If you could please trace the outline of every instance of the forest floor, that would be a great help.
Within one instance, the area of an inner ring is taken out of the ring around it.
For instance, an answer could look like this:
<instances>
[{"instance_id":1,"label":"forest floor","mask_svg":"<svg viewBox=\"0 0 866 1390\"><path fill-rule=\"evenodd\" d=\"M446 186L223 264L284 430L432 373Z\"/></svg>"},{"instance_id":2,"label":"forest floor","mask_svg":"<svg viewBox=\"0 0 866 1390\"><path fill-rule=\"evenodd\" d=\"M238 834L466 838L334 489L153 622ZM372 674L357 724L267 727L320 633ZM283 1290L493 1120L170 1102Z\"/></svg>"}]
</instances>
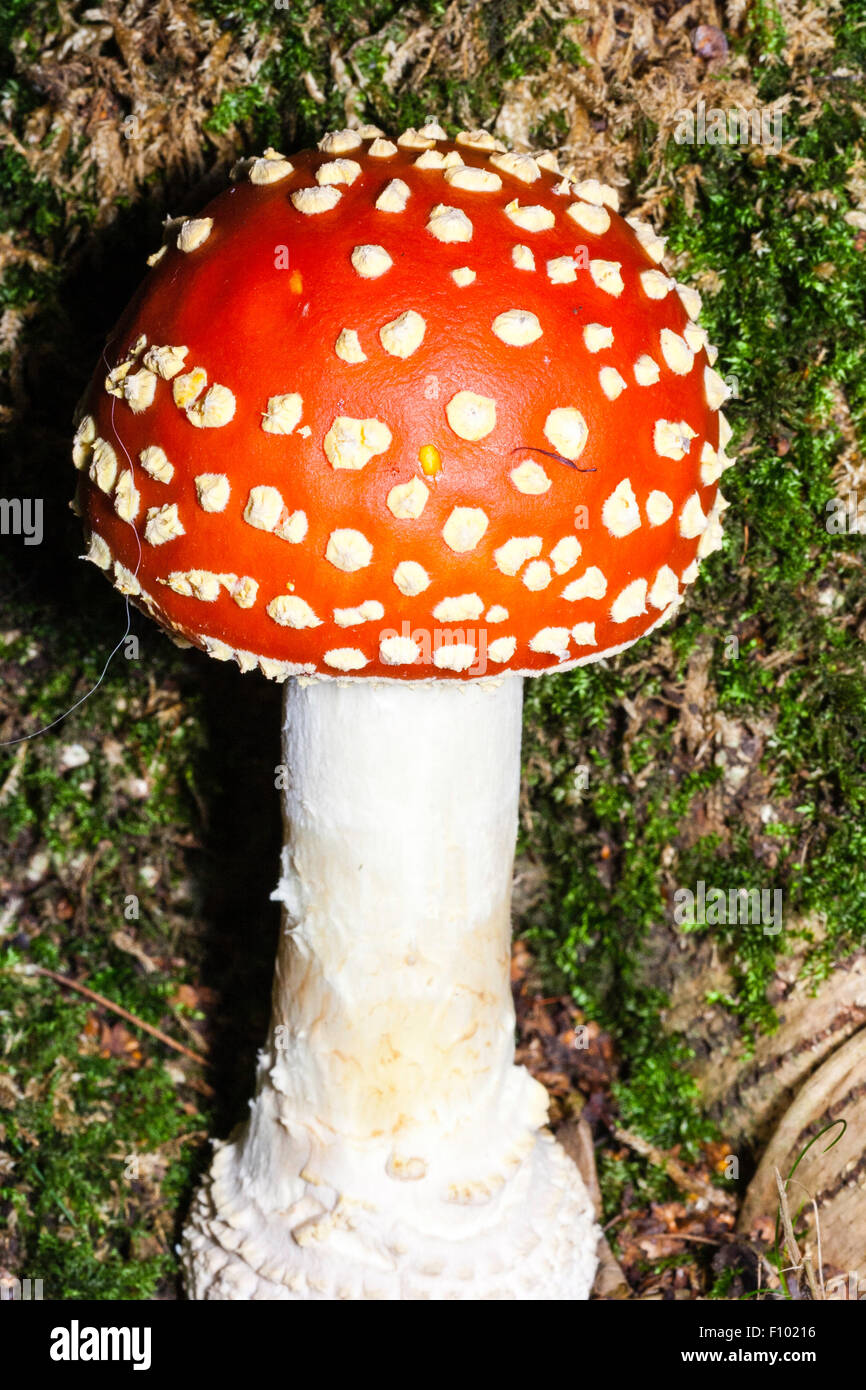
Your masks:
<instances>
[{"instance_id":1,"label":"forest floor","mask_svg":"<svg viewBox=\"0 0 866 1390\"><path fill-rule=\"evenodd\" d=\"M166 213L190 212L216 190L236 157L271 143L291 151L354 119L397 130L435 113L448 128L485 126L522 147L558 149L563 163L617 185L625 210L649 218L668 239L668 266L702 291L705 322L734 395L728 407L739 465L725 476L729 507L724 548L707 562L677 621L622 658L532 683L527 702L514 978L521 1058L549 1088L556 1127L590 1126L605 1228L626 1282L614 1296L737 1298L771 1277L774 1211L743 1236L734 1224L758 1152L727 1128L725 1107L702 1105L696 1033L670 1004L679 974L705 953L712 971L697 1012L746 1057L775 1026L777 1007L796 977L818 984L866 946L866 568L854 514L866 501L863 305L866 301L866 2L771 0L540 0L358 1L170 0L7 0L0 18L0 339L5 494L45 498L44 543L0 536L0 741L17 740L83 703L48 733L0 751L0 1272L43 1279L46 1298L172 1298L178 1295L175 1242L210 1145L244 1114L266 1018L278 914L268 899L280 834L273 780L280 689L173 647L134 612L139 659L105 661L125 630L123 604L80 555L69 458L70 417L108 332L139 280ZM784 895L784 928L674 924L674 892L700 880L723 889L773 887ZM773 143L678 143L683 111L764 111ZM185 1055L45 972L74 979L187 1047ZM835 498L848 520L829 529Z\"/></svg>"}]
</instances>

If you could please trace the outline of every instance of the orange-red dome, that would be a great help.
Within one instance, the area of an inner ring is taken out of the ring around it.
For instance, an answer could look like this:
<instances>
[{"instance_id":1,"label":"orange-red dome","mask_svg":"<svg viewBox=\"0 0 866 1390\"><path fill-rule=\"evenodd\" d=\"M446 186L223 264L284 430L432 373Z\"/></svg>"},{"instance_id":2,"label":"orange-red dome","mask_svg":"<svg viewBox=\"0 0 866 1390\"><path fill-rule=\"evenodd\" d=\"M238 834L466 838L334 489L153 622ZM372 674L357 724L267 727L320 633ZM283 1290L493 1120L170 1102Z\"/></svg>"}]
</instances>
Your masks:
<instances>
[{"instance_id":1,"label":"orange-red dome","mask_svg":"<svg viewBox=\"0 0 866 1390\"><path fill-rule=\"evenodd\" d=\"M630 644L668 615L718 539L726 428L718 410L727 392L709 362L697 294L676 285L660 267L662 244L649 227L619 217L615 191L592 180L575 187L544 158L510 154L483 132L447 140L438 126L388 141L370 127L327 135L317 150L244 162L233 185L194 218L176 226L114 334L85 399L74 449L91 558L173 635L279 679L294 674L415 679L561 670Z\"/></svg>"}]
</instances>

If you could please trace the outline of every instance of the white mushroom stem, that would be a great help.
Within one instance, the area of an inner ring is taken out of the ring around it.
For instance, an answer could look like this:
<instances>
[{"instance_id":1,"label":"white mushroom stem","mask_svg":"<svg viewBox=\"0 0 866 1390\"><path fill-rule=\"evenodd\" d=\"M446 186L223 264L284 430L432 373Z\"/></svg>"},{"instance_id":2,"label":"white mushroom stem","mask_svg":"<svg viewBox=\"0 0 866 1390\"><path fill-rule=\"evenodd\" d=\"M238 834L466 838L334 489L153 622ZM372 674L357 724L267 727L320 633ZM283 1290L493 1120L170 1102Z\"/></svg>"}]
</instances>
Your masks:
<instances>
[{"instance_id":1,"label":"white mushroom stem","mask_svg":"<svg viewBox=\"0 0 866 1390\"><path fill-rule=\"evenodd\" d=\"M284 741L286 842L277 897L284 905L269 1041L260 1058L257 1092L247 1124L218 1151L195 1202L184 1246L188 1291L194 1298L586 1299L594 1275L597 1232L588 1195L575 1167L546 1129L547 1093L514 1059L514 1013L510 988L510 897L519 792L522 678L509 675L495 682L291 682L286 687Z\"/></svg>"}]
</instances>

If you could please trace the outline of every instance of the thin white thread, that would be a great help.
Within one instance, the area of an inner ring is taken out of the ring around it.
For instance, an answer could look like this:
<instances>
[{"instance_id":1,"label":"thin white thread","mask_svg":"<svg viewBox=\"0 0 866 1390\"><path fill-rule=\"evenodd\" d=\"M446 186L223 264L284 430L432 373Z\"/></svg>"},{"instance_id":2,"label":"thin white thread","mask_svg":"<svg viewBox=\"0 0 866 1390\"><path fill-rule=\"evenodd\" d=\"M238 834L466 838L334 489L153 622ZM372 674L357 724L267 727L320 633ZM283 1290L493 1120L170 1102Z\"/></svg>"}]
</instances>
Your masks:
<instances>
[{"instance_id":1,"label":"thin white thread","mask_svg":"<svg viewBox=\"0 0 866 1390\"><path fill-rule=\"evenodd\" d=\"M10 740L0 741L0 747L13 746L39 736L49 731L65 720L100 688L104 680L112 660L131 634L131 613L129 597L125 594L126 620L126 629L119 641L109 654L102 671L96 683L68 709L49 724L33 732ZM115 425L116 397L112 396L110 421L114 435L129 463L133 488L135 484L135 475L133 461ZM140 538L132 521L127 521L135 535L138 551L136 567L132 573L135 578L139 573L143 557ZM111 369L104 348L102 358L109 373Z\"/></svg>"}]
</instances>

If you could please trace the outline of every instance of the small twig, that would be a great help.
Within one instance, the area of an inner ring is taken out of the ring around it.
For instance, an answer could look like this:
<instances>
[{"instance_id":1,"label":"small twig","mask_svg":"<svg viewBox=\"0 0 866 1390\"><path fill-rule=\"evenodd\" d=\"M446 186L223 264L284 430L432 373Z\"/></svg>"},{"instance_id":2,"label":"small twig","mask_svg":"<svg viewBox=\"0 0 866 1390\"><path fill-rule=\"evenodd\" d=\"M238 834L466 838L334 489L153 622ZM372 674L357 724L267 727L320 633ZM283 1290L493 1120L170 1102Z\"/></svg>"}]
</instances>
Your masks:
<instances>
[{"instance_id":1,"label":"small twig","mask_svg":"<svg viewBox=\"0 0 866 1390\"><path fill-rule=\"evenodd\" d=\"M302 75L305 86L311 98L318 104L325 104L326 98L311 71L306 70Z\"/></svg>"},{"instance_id":2,"label":"small twig","mask_svg":"<svg viewBox=\"0 0 866 1390\"><path fill-rule=\"evenodd\" d=\"M823 1280L820 1221L818 1205L814 1197L803 1184L790 1176L784 1186L786 1195L792 1181L804 1189L814 1212L818 1247L818 1267L823 1289ZM818 1290L812 1259L807 1247L806 1253L802 1256L801 1263L813 1300L820 1301L824 1295ZM793 1220L797 1220L806 1204L804 1203L798 1211ZM778 1179L781 1183L781 1174Z\"/></svg>"},{"instance_id":3,"label":"small twig","mask_svg":"<svg viewBox=\"0 0 866 1390\"><path fill-rule=\"evenodd\" d=\"M815 1223L817 1246L817 1256L818 1274L820 1281L820 1296L821 1300L826 1300L826 1289L823 1270L823 1260L821 1230L819 1212L817 1202L813 1195L811 1199L815 1217Z\"/></svg>"},{"instance_id":4,"label":"small twig","mask_svg":"<svg viewBox=\"0 0 866 1390\"><path fill-rule=\"evenodd\" d=\"M0 806L4 805L16 792L21 775L23 763L29 748L29 744L23 742L13 756L12 765L0 788Z\"/></svg>"},{"instance_id":5,"label":"small twig","mask_svg":"<svg viewBox=\"0 0 866 1390\"><path fill-rule=\"evenodd\" d=\"M512 453L526 450L536 452L548 457L556 460L579 472L593 472L598 471L594 468L579 468L578 465L571 460L556 452L545 449L538 446L524 445L514 446Z\"/></svg>"},{"instance_id":6,"label":"small twig","mask_svg":"<svg viewBox=\"0 0 866 1390\"><path fill-rule=\"evenodd\" d=\"M777 1166L774 1170L779 1197L780 1210L779 1218L784 1236L784 1246L793 1262L790 1269L782 1271L782 1273L792 1272L797 1274L797 1291L799 1295L799 1276L803 1263L798 1244L795 1238L787 1198L786 1185ZM791 1295L786 1282L785 1286L789 1299Z\"/></svg>"},{"instance_id":7,"label":"small twig","mask_svg":"<svg viewBox=\"0 0 866 1390\"><path fill-rule=\"evenodd\" d=\"M90 884L97 864L101 856L111 844L104 840L98 843L93 853L88 857L79 881L79 900L76 908L74 920L76 927L86 921Z\"/></svg>"},{"instance_id":8,"label":"small twig","mask_svg":"<svg viewBox=\"0 0 866 1390\"><path fill-rule=\"evenodd\" d=\"M733 1243L733 1239L729 1233L718 1237L710 1237L689 1233L675 1231L658 1233L658 1238L685 1241L690 1241L718 1246L729 1243Z\"/></svg>"},{"instance_id":9,"label":"small twig","mask_svg":"<svg viewBox=\"0 0 866 1390\"><path fill-rule=\"evenodd\" d=\"M697 1194L714 1206L729 1206L729 1197L724 1191L691 1174L673 1158L647 1141L629 1131L619 1127L611 1127L610 1131L614 1137L664 1171L677 1187L688 1194Z\"/></svg>"},{"instance_id":10,"label":"small twig","mask_svg":"<svg viewBox=\"0 0 866 1390\"><path fill-rule=\"evenodd\" d=\"M463 17L460 13L459 0L452 0L440 23L437 34L431 26L428 31L431 37L431 41L426 55L421 64L419 71L413 74L411 86L417 90L423 83L429 70L438 54L439 48L463 28ZM453 24L456 18L457 24Z\"/></svg>"},{"instance_id":11,"label":"small twig","mask_svg":"<svg viewBox=\"0 0 866 1390\"><path fill-rule=\"evenodd\" d=\"M631 1209L616 1215L603 1225L601 1228L604 1234L611 1230L616 1225L625 1220L629 1219L637 1213Z\"/></svg>"},{"instance_id":12,"label":"small twig","mask_svg":"<svg viewBox=\"0 0 866 1390\"><path fill-rule=\"evenodd\" d=\"M30 967L34 973L51 979L57 983L70 988L120 1016L129 1022L145 1031L158 1040L202 1066L207 1067L208 1063L205 1057L173 1039L159 1029L143 1020L90 988L73 980L68 977L38 965Z\"/></svg>"}]
</instances>

